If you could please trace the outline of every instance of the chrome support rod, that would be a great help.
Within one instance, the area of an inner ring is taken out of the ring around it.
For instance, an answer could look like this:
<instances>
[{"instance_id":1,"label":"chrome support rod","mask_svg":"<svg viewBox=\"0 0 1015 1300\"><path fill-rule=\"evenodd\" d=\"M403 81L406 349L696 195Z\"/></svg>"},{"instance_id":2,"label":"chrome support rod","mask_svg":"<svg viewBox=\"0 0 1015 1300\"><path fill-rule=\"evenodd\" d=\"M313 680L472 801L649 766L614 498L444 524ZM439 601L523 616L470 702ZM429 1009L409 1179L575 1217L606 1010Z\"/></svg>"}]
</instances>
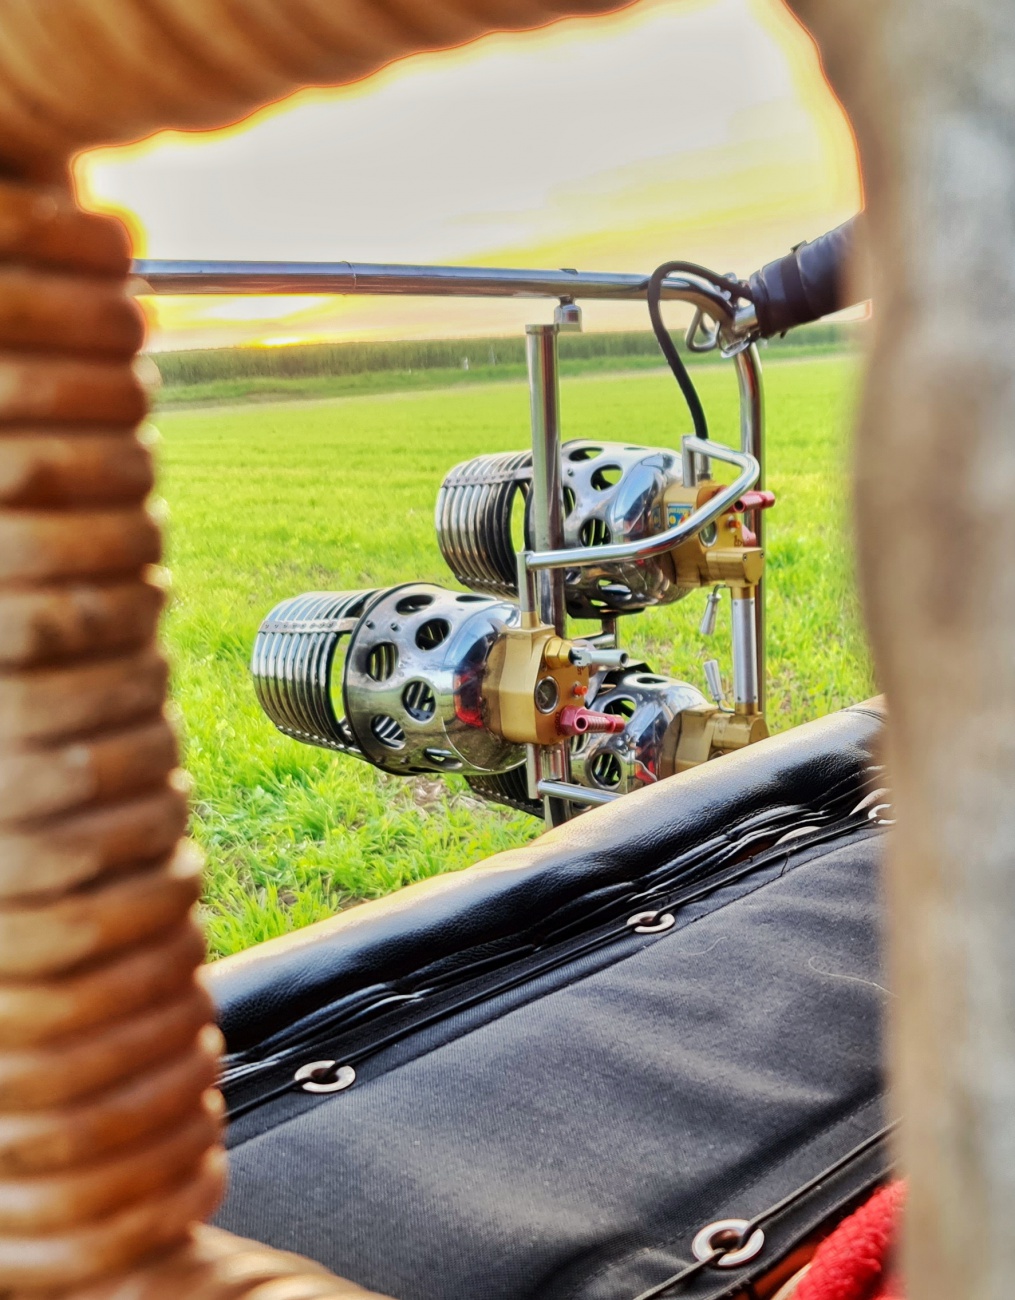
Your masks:
<instances>
[{"instance_id":1,"label":"chrome support rod","mask_svg":"<svg viewBox=\"0 0 1015 1300\"><path fill-rule=\"evenodd\" d=\"M756 620L755 596L741 596L735 592L731 603L733 679L734 704L749 711L759 708L760 681L757 673Z\"/></svg>"},{"instance_id":2,"label":"chrome support rod","mask_svg":"<svg viewBox=\"0 0 1015 1300\"><path fill-rule=\"evenodd\" d=\"M526 551L521 551L516 554L517 578L519 597L519 609L523 626L528 626L538 618L539 605L536 574L528 568L525 562ZM541 798L539 786L543 776L542 748L530 743L526 747L526 759L525 763L528 799L535 800ZM544 801L544 813L547 808Z\"/></svg>"},{"instance_id":3,"label":"chrome support rod","mask_svg":"<svg viewBox=\"0 0 1015 1300\"><path fill-rule=\"evenodd\" d=\"M544 779L538 783L538 791L540 795L579 804L594 806L604 805L621 798L619 794L595 790L589 787L579 786L571 783Z\"/></svg>"},{"instance_id":4,"label":"chrome support rod","mask_svg":"<svg viewBox=\"0 0 1015 1300\"><path fill-rule=\"evenodd\" d=\"M529 383L532 445L532 519L533 542L538 549L560 550L564 545L558 352L558 329L556 324L538 324L526 326L526 353ZM560 637L566 634L566 613L563 570L547 571L536 574L536 606L541 622L553 627ZM531 746L529 755L530 783L539 788L543 773L566 785L570 782L570 742L566 740L537 754ZM567 820L570 814L569 805L555 796L544 793L544 806L547 823L552 826Z\"/></svg>"},{"instance_id":5,"label":"chrome support rod","mask_svg":"<svg viewBox=\"0 0 1015 1300\"><path fill-rule=\"evenodd\" d=\"M558 550L564 547L557 326L541 324L526 326L526 353L530 399L532 447L532 536L536 551ZM563 570L541 572L537 579L537 606L542 622L553 626L558 635L564 636L566 619Z\"/></svg>"},{"instance_id":6,"label":"chrome support rod","mask_svg":"<svg viewBox=\"0 0 1015 1300\"><path fill-rule=\"evenodd\" d=\"M597 802L594 796L589 800L579 799L572 791L586 791L586 787L574 785L571 779L570 754L570 742L566 740L560 744L550 746L526 745L526 769L528 797L532 799L542 799L544 807L544 816L548 829L559 825L571 818L570 804L577 802ZM562 794L561 789L568 792Z\"/></svg>"},{"instance_id":7,"label":"chrome support rod","mask_svg":"<svg viewBox=\"0 0 1015 1300\"><path fill-rule=\"evenodd\" d=\"M757 347L753 343L735 357L740 399L742 449L754 457L760 467L756 486L763 489L765 460L764 409L760 364ZM760 712L764 712L766 684L765 581L762 577L755 590L754 613L755 632L754 637L757 685L757 704ZM764 549L765 512L759 509L749 512L748 525L756 536L758 546Z\"/></svg>"},{"instance_id":8,"label":"chrome support rod","mask_svg":"<svg viewBox=\"0 0 1015 1300\"><path fill-rule=\"evenodd\" d=\"M644 300L649 278L642 274L356 263L344 261L325 263L162 260L143 259L133 263L134 291L140 295L208 294L390 296L522 297L566 299ZM682 299L726 321L733 320L729 303L712 285L694 278L673 276L663 282L660 295L665 299Z\"/></svg>"}]
</instances>

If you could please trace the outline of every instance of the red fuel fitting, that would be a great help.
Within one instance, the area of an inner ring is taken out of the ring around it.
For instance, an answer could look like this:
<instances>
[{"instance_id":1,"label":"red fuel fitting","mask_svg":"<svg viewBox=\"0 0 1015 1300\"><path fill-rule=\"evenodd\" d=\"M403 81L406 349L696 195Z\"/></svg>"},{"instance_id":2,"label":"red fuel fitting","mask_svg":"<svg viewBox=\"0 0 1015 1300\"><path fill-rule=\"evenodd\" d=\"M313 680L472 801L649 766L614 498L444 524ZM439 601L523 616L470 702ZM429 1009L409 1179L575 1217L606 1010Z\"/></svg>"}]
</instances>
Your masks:
<instances>
[{"instance_id":1,"label":"red fuel fitting","mask_svg":"<svg viewBox=\"0 0 1015 1300\"><path fill-rule=\"evenodd\" d=\"M575 736L590 733L599 733L614 734L622 732L625 727L624 718L591 710L578 706L568 706L560 711L557 722L558 730L562 735Z\"/></svg>"}]
</instances>

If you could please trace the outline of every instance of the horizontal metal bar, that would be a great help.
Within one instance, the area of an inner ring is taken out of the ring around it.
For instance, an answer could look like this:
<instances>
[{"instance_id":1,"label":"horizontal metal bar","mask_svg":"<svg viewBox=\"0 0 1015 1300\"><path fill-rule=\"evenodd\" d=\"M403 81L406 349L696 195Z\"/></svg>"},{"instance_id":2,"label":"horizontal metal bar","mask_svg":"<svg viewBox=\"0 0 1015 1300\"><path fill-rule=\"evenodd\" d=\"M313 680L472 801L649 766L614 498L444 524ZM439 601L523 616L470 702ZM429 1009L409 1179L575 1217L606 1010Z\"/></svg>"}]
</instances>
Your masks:
<instances>
[{"instance_id":1,"label":"horizontal metal bar","mask_svg":"<svg viewBox=\"0 0 1015 1300\"><path fill-rule=\"evenodd\" d=\"M568 548L550 551L522 553L519 568L528 573L541 569L585 567L621 560L648 558L665 553L687 540L720 516L757 482L760 474L760 464L753 455L718 444L710 440L687 436L681 441L684 453L694 453L741 467L741 473L732 484L726 486L706 503L677 524L663 532L629 542L610 545Z\"/></svg>"},{"instance_id":2,"label":"horizontal metal bar","mask_svg":"<svg viewBox=\"0 0 1015 1300\"><path fill-rule=\"evenodd\" d=\"M539 795L592 806L604 805L619 799L621 795L604 791L596 791L590 788L565 782L544 779L539 781L537 787Z\"/></svg>"},{"instance_id":3,"label":"horizontal metal bar","mask_svg":"<svg viewBox=\"0 0 1015 1300\"><path fill-rule=\"evenodd\" d=\"M646 275L562 270L535 270L336 262L332 263L141 260L134 262L135 293L160 295L207 294L386 296L577 298L616 300L644 300L650 278ZM690 277L672 276L662 283L662 298L686 300L730 323L733 312L726 298L706 282Z\"/></svg>"}]
</instances>

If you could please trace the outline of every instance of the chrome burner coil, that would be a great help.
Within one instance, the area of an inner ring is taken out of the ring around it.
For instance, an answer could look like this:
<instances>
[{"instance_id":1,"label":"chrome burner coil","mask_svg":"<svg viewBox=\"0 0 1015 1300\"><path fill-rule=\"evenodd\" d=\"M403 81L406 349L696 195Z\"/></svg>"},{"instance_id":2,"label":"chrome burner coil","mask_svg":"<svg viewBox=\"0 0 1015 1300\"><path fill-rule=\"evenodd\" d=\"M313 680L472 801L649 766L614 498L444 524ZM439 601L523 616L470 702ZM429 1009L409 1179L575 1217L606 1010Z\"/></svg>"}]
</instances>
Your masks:
<instances>
[{"instance_id":1,"label":"chrome burner coil","mask_svg":"<svg viewBox=\"0 0 1015 1300\"><path fill-rule=\"evenodd\" d=\"M519 767L506 773L467 778L468 784L477 795L489 801L542 818L544 814L543 800L529 798L527 773L524 767Z\"/></svg>"},{"instance_id":2,"label":"chrome burner coil","mask_svg":"<svg viewBox=\"0 0 1015 1300\"><path fill-rule=\"evenodd\" d=\"M255 639L251 665L256 695L265 712L280 731L301 742L362 756L362 752L345 719L341 693L342 670L335 671L336 657L341 661L357 621L375 589L346 592L312 592L288 599L275 606L263 621Z\"/></svg>"},{"instance_id":3,"label":"chrome burner coil","mask_svg":"<svg viewBox=\"0 0 1015 1300\"><path fill-rule=\"evenodd\" d=\"M439 491L435 511L435 526L442 555L459 582L475 590L503 596L517 596L516 546L512 538L512 523L517 507L527 499L531 483L531 451L481 455L452 469L445 478Z\"/></svg>"}]
</instances>

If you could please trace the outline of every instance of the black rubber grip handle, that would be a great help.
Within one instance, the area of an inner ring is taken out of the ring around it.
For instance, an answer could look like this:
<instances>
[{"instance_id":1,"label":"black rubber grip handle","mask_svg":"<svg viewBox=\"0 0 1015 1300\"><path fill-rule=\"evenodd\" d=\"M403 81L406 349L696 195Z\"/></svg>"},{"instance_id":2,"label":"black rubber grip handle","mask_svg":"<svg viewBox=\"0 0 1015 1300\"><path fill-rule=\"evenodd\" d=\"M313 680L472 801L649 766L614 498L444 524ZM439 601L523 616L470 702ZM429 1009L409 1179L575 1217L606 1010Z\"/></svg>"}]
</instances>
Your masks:
<instances>
[{"instance_id":1,"label":"black rubber grip handle","mask_svg":"<svg viewBox=\"0 0 1015 1300\"><path fill-rule=\"evenodd\" d=\"M808 243L801 243L786 256L765 266L751 276L749 282L762 337L770 337L802 324L811 322L864 299L865 295L849 294L847 290L847 271L855 243L860 238L864 216L860 213L833 230Z\"/></svg>"}]
</instances>

